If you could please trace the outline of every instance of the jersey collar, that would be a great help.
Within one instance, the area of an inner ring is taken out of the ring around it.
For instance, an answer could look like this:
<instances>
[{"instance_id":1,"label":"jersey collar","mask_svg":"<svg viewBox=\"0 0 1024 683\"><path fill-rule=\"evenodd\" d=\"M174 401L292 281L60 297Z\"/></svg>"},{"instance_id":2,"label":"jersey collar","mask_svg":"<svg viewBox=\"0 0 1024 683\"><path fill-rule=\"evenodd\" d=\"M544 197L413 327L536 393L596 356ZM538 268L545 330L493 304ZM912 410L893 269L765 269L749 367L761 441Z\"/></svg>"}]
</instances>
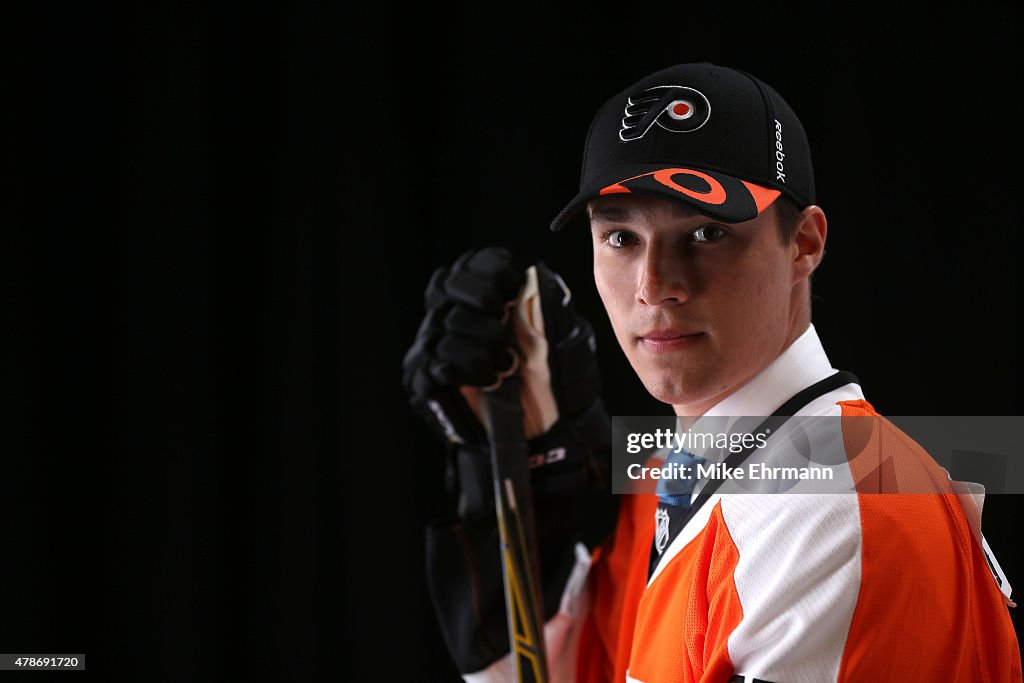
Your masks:
<instances>
[{"instance_id":1,"label":"jersey collar","mask_svg":"<svg viewBox=\"0 0 1024 683\"><path fill-rule=\"evenodd\" d=\"M708 410L703 416L769 416L791 397L803 389L835 373L812 323L807 329L769 365L744 385Z\"/></svg>"}]
</instances>

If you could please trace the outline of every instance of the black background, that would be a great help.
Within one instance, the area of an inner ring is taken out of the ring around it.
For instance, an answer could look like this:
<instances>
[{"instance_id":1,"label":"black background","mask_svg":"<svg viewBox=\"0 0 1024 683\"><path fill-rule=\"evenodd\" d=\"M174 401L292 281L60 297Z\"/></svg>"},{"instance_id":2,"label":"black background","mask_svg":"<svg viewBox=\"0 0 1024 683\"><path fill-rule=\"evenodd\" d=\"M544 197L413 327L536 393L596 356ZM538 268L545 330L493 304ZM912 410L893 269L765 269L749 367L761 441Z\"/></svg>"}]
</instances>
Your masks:
<instances>
[{"instance_id":1,"label":"black background","mask_svg":"<svg viewBox=\"0 0 1024 683\"><path fill-rule=\"evenodd\" d=\"M439 508L440 448L408 409L400 385L400 361L422 314L421 292L432 270L469 248L502 244L528 262L540 258L562 273L597 330L607 405L614 414L663 414L622 359L591 283L589 238L582 229L551 235L545 225L575 191L585 129L599 104L641 75L674 63L706 60L751 71L775 86L799 113L812 142L820 203L830 219L828 254L815 279L815 324L835 366L856 372L875 408L889 415L1020 415L1020 68L1017 10L972 5L971 13L879 9L797 16L773 5L714 14L660 4L582 13L552 4L542 11L388 10L358 15L322 6L149 3L132 11L73 6L3 22L8 33L4 249L5 333L14 346L4 357L3 591L0 595L0 652L87 652L90 671L110 680L449 680L453 676L433 621L423 578L422 525ZM1020 497L992 495L986 502L985 532L1012 581L1024 582L1024 564L1014 556Z\"/></svg>"}]
</instances>

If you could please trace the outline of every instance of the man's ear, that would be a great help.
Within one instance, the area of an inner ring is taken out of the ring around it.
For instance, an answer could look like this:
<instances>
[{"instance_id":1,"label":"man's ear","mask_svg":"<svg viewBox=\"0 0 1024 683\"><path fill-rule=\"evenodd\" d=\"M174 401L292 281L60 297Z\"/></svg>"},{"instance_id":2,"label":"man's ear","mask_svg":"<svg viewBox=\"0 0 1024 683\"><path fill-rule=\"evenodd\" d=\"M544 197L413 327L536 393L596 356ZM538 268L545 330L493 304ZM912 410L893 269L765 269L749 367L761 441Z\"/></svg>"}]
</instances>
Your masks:
<instances>
[{"instance_id":1,"label":"man's ear","mask_svg":"<svg viewBox=\"0 0 1024 683\"><path fill-rule=\"evenodd\" d=\"M827 233L827 220L822 209L816 205L810 205L800 212L793 241L794 252L793 256L794 278L799 279L808 278L819 265L824 255L824 249Z\"/></svg>"}]
</instances>

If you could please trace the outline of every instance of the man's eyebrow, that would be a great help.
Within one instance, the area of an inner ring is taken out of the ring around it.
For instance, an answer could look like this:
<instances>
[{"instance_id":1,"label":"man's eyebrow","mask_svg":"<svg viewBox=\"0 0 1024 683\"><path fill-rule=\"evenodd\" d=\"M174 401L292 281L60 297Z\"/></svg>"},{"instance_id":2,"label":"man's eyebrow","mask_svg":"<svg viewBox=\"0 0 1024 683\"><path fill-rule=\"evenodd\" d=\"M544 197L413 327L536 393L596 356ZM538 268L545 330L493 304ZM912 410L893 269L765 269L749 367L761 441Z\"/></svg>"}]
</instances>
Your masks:
<instances>
[{"instance_id":1,"label":"man's eyebrow","mask_svg":"<svg viewBox=\"0 0 1024 683\"><path fill-rule=\"evenodd\" d=\"M625 207L605 204L605 205L598 204L591 207L589 212L589 216L592 223L603 222L608 223L627 222L634 216L635 212L631 209Z\"/></svg>"},{"instance_id":2,"label":"man's eyebrow","mask_svg":"<svg viewBox=\"0 0 1024 683\"><path fill-rule=\"evenodd\" d=\"M637 212L633 209L609 203L597 203L590 206L588 213L592 223L617 223L628 222L635 218ZM672 202L672 215L677 218L684 218L692 216L699 212L680 202Z\"/></svg>"}]
</instances>

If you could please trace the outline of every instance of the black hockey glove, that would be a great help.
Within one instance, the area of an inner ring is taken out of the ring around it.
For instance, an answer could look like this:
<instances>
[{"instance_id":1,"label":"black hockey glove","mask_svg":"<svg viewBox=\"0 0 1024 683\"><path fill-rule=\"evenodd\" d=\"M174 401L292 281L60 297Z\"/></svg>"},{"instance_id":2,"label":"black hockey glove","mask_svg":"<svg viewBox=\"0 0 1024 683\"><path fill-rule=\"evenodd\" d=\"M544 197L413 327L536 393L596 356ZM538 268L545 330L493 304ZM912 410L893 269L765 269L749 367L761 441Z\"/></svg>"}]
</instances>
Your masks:
<instances>
[{"instance_id":1,"label":"black hockey glove","mask_svg":"<svg viewBox=\"0 0 1024 683\"><path fill-rule=\"evenodd\" d=\"M425 297L427 313L414 344L404 358L404 383L413 407L448 444L447 490L457 499L458 522L434 523L427 530L427 574L437 615L452 657L462 674L480 670L509 652L488 440L475 408L481 388L495 386L510 372L520 372L523 379L522 397L531 469L531 494L534 505L546 620L556 614L562 590L575 561L573 546L579 537L580 493L604 485L610 454L610 421L601 401L592 328L575 310L568 289L559 276L541 263L523 273L504 250L490 248L464 254L449 268L439 268L430 280Z\"/></svg>"},{"instance_id":2,"label":"black hockey glove","mask_svg":"<svg viewBox=\"0 0 1024 683\"><path fill-rule=\"evenodd\" d=\"M601 481L610 442L610 422L601 402L593 333L590 324L576 313L569 291L560 277L541 263L525 275L513 265L509 252L499 249L489 248L464 254L449 268L437 268L428 285L425 298L427 313L403 364L404 383L413 407L449 445L448 491L459 497L459 515L463 518L494 513L488 438L478 417L477 402L481 388L496 386L509 372L520 371L523 377L523 399L534 499L574 493ZM516 300L525 284L524 296Z\"/></svg>"}]
</instances>

